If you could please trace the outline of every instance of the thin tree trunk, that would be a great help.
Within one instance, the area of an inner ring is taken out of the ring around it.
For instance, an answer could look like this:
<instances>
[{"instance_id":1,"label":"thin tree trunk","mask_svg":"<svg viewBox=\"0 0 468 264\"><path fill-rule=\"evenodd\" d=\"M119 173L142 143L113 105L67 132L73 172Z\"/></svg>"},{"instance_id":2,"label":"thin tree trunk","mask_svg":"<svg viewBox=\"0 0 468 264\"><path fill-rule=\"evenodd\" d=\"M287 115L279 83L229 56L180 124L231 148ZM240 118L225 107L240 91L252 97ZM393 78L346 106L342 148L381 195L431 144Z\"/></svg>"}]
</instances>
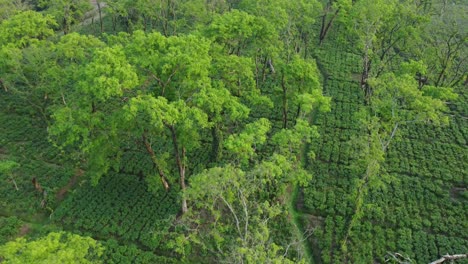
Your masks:
<instances>
[{"instance_id":1,"label":"thin tree trunk","mask_svg":"<svg viewBox=\"0 0 468 264\"><path fill-rule=\"evenodd\" d=\"M147 151L151 158L154 165L158 171L161 181L166 191L170 190L169 189L169 185L166 177L163 170L162 169L159 164L156 156L152 148L147 139L145 131L142 136L143 141L145 145Z\"/></svg>"},{"instance_id":2,"label":"thin tree trunk","mask_svg":"<svg viewBox=\"0 0 468 264\"><path fill-rule=\"evenodd\" d=\"M102 15L101 4L98 0L97 4L99 16L100 22L100 32L103 33L103 24Z\"/></svg>"},{"instance_id":3,"label":"thin tree trunk","mask_svg":"<svg viewBox=\"0 0 468 264\"><path fill-rule=\"evenodd\" d=\"M180 185L182 193L182 213L184 214L188 211L187 202L185 195L186 186L185 181L185 176L186 168L184 160L186 155L186 150L183 146L181 154L179 151L179 146L175 129L173 125L165 125L170 129L174 148L174 152L179 171L180 181Z\"/></svg>"},{"instance_id":4,"label":"thin tree trunk","mask_svg":"<svg viewBox=\"0 0 468 264\"><path fill-rule=\"evenodd\" d=\"M112 21L113 31L115 34L116 30L117 22L117 18L114 14L112 17Z\"/></svg>"},{"instance_id":5,"label":"thin tree trunk","mask_svg":"<svg viewBox=\"0 0 468 264\"><path fill-rule=\"evenodd\" d=\"M262 65L263 65L262 70L262 83L265 83L266 77L266 71L268 66L267 63L268 59L266 56L265 58Z\"/></svg>"},{"instance_id":6,"label":"thin tree trunk","mask_svg":"<svg viewBox=\"0 0 468 264\"><path fill-rule=\"evenodd\" d=\"M372 91L368 83L368 80L371 67L371 61L369 58L369 51L368 46L366 43L366 48L363 60L363 71L362 71L360 84L365 93L366 104L369 104Z\"/></svg>"},{"instance_id":7,"label":"thin tree trunk","mask_svg":"<svg viewBox=\"0 0 468 264\"><path fill-rule=\"evenodd\" d=\"M300 104L297 108L296 115L294 121L294 125L298 124L297 123L297 121L300 115L301 111L301 106Z\"/></svg>"},{"instance_id":8,"label":"thin tree trunk","mask_svg":"<svg viewBox=\"0 0 468 264\"><path fill-rule=\"evenodd\" d=\"M283 72L282 80L281 82L283 94L282 99L282 110L283 124L283 128L286 129L287 127L288 116L287 109L287 88L284 82L284 74Z\"/></svg>"},{"instance_id":9,"label":"thin tree trunk","mask_svg":"<svg viewBox=\"0 0 468 264\"><path fill-rule=\"evenodd\" d=\"M212 154L211 154L213 163L214 162L216 162L219 160L220 156L220 152L221 146L220 148L221 140L220 129L216 125L211 128L212 142Z\"/></svg>"},{"instance_id":10,"label":"thin tree trunk","mask_svg":"<svg viewBox=\"0 0 468 264\"><path fill-rule=\"evenodd\" d=\"M8 88L7 87L3 81L4 80L0 79L0 86L2 86L5 92L8 92Z\"/></svg>"},{"instance_id":11,"label":"thin tree trunk","mask_svg":"<svg viewBox=\"0 0 468 264\"><path fill-rule=\"evenodd\" d=\"M387 149L395 135L399 125L399 123L396 123L393 128L390 136L388 140L383 144L382 145L382 149L385 153Z\"/></svg>"},{"instance_id":12,"label":"thin tree trunk","mask_svg":"<svg viewBox=\"0 0 468 264\"><path fill-rule=\"evenodd\" d=\"M339 14L340 8L338 8L328 22L326 22L326 20L327 14L331 4L329 1L327 9L327 13L323 15L321 29L319 37L319 45L321 45L325 39L329 31L329 30L338 14Z\"/></svg>"},{"instance_id":13,"label":"thin tree trunk","mask_svg":"<svg viewBox=\"0 0 468 264\"><path fill-rule=\"evenodd\" d=\"M19 189L15 180L12 176L11 179L15 187L16 191L19 191Z\"/></svg>"}]
</instances>

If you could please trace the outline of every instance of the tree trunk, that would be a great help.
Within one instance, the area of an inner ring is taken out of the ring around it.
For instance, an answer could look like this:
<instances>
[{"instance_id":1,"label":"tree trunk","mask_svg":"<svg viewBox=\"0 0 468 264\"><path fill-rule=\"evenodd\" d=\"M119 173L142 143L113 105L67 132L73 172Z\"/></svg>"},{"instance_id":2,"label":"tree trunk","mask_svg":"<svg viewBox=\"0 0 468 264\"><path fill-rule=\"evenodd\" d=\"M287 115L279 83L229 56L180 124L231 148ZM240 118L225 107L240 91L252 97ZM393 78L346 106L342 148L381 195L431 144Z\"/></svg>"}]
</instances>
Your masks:
<instances>
[{"instance_id":1,"label":"tree trunk","mask_svg":"<svg viewBox=\"0 0 468 264\"><path fill-rule=\"evenodd\" d=\"M297 123L297 119L298 120L301 113L301 106L300 104L297 108L296 115L294 121L294 125L298 124Z\"/></svg>"},{"instance_id":2,"label":"tree trunk","mask_svg":"<svg viewBox=\"0 0 468 264\"><path fill-rule=\"evenodd\" d=\"M103 24L102 15L101 4L98 0L97 2L98 12L99 13L100 25L100 32L103 33Z\"/></svg>"},{"instance_id":3,"label":"tree trunk","mask_svg":"<svg viewBox=\"0 0 468 264\"><path fill-rule=\"evenodd\" d=\"M340 8L338 8L328 22L327 23L326 18L328 14L329 8L330 10L331 6L330 0L327 4L327 9L326 13L322 16L322 20L320 33L319 38L319 45L322 45L323 42L329 31L329 30L338 14L339 14Z\"/></svg>"},{"instance_id":4,"label":"tree trunk","mask_svg":"<svg viewBox=\"0 0 468 264\"><path fill-rule=\"evenodd\" d=\"M12 181L15 187L16 191L19 191L19 189L15 180L13 177L10 177L10 178Z\"/></svg>"},{"instance_id":5,"label":"tree trunk","mask_svg":"<svg viewBox=\"0 0 468 264\"><path fill-rule=\"evenodd\" d=\"M179 145L177 139L177 137L174 125L166 125L170 130L171 132L174 149L174 153L179 172L179 176L180 186L182 193L182 214L184 214L188 211L187 202L185 195L186 186L185 181L185 176L186 168L184 160L186 155L186 150L183 146L181 153L179 150Z\"/></svg>"},{"instance_id":6,"label":"tree trunk","mask_svg":"<svg viewBox=\"0 0 468 264\"><path fill-rule=\"evenodd\" d=\"M216 162L220 160L219 159L221 155L220 150L221 152L221 144L222 138L221 140L220 130L218 126L216 125L211 128L212 142L212 155L211 153L212 158L212 162Z\"/></svg>"},{"instance_id":7,"label":"tree trunk","mask_svg":"<svg viewBox=\"0 0 468 264\"><path fill-rule=\"evenodd\" d=\"M37 180L35 176L34 178L33 176L32 183L34 186L35 190L36 190L40 193L44 192L43 191L43 189Z\"/></svg>"},{"instance_id":8,"label":"tree trunk","mask_svg":"<svg viewBox=\"0 0 468 264\"><path fill-rule=\"evenodd\" d=\"M283 72L282 80L281 82L283 94L282 99L282 108L283 128L286 129L287 127L288 116L287 109L287 87L285 86L284 79L284 74Z\"/></svg>"},{"instance_id":9,"label":"tree trunk","mask_svg":"<svg viewBox=\"0 0 468 264\"><path fill-rule=\"evenodd\" d=\"M113 31L115 34L116 30L117 22L117 18L114 14L112 17L112 23Z\"/></svg>"},{"instance_id":10,"label":"tree trunk","mask_svg":"<svg viewBox=\"0 0 468 264\"><path fill-rule=\"evenodd\" d=\"M0 86L2 86L5 92L8 92L8 88L7 87L3 81L4 80L0 79Z\"/></svg>"},{"instance_id":11,"label":"tree trunk","mask_svg":"<svg viewBox=\"0 0 468 264\"><path fill-rule=\"evenodd\" d=\"M156 156L151 146L148 141L146 136L146 132L144 132L142 136L143 141L145 145L146 149L152 160L153 164L156 168L160 177L162 183L166 191L170 190L169 189L169 185L166 177L163 170L162 169L159 164Z\"/></svg>"},{"instance_id":12,"label":"tree trunk","mask_svg":"<svg viewBox=\"0 0 468 264\"><path fill-rule=\"evenodd\" d=\"M365 53L363 59L363 69L362 71L360 84L365 93L366 105L370 103L371 92L372 94L371 88L368 83L368 80L371 67L371 61L369 57L367 45L366 44L366 48Z\"/></svg>"}]
</instances>

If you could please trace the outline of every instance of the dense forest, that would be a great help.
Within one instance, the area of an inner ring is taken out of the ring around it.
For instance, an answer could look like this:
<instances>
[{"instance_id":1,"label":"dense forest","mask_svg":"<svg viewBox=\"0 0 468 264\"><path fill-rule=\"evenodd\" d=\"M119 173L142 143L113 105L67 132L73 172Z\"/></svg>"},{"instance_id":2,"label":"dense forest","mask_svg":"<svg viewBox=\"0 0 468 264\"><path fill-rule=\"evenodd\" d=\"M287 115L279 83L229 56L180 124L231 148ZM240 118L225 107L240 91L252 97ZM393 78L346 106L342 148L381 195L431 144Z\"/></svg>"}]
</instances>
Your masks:
<instances>
[{"instance_id":1,"label":"dense forest","mask_svg":"<svg viewBox=\"0 0 468 264\"><path fill-rule=\"evenodd\" d=\"M468 263L468 151L468 2L464 0L45 0L0 0L0 263L428 263Z\"/></svg>"}]
</instances>

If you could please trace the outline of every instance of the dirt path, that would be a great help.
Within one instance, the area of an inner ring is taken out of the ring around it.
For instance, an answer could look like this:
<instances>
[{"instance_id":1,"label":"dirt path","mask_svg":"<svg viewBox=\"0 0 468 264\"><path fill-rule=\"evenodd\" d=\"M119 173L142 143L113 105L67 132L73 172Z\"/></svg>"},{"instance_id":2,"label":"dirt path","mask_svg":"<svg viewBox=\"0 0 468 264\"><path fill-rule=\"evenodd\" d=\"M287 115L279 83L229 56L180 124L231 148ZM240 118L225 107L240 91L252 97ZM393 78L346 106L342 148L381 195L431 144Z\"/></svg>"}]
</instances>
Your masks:
<instances>
[{"instance_id":1,"label":"dirt path","mask_svg":"<svg viewBox=\"0 0 468 264\"><path fill-rule=\"evenodd\" d=\"M74 187L78 180L84 173L84 171L78 168L73 176L66 185L59 190L56 195L56 199L59 201L62 201L69 190Z\"/></svg>"},{"instance_id":2,"label":"dirt path","mask_svg":"<svg viewBox=\"0 0 468 264\"><path fill-rule=\"evenodd\" d=\"M23 237L28 234L31 230L30 225L28 224L24 224L19 230L18 235L19 237Z\"/></svg>"}]
</instances>

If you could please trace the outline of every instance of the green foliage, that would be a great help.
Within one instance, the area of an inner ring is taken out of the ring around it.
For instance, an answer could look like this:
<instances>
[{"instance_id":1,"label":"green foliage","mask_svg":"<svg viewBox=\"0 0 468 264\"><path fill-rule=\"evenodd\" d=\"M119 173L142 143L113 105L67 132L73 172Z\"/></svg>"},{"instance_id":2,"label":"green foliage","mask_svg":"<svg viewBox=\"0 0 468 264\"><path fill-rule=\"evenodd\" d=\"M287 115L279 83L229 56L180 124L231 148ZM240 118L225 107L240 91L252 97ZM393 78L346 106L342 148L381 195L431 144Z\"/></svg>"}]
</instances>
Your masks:
<instances>
[{"instance_id":1,"label":"green foliage","mask_svg":"<svg viewBox=\"0 0 468 264\"><path fill-rule=\"evenodd\" d=\"M250 159L254 158L255 150L256 146L264 144L267 138L267 134L270 130L271 126L270 122L266 119L262 118L251 124L247 124L243 132L242 132L237 135L230 135L225 143L226 149L234 154L241 162L246 162Z\"/></svg>"},{"instance_id":2,"label":"green foliage","mask_svg":"<svg viewBox=\"0 0 468 264\"><path fill-rule=\"evenodd\" d=\"M465 15L468 9L467 3L458 3L454 1L445 2L441 1L433 1L431 11L431 19L421 31L423 32L423 40L416 51L427 64L429 67L425 76L429 84L436 86L451 87L463 87L465 81L467 76L467 60L468 48L466 44L468 36L468 32L465 25L466 19Z\"/></svg>"},{"instance_id":3,"label":"green foliage","mask_svg":"<svg viewBox=\"0 0 468 264\"><path fill-rule=\"evenodd\" d=\"M7 242L13 238L18 234L18 230L21 226L23 224L21 220L16 217L12 216L14 217L0 217L0 244L3 244Z\"/></svg>"},{"instance_id":4,"label":"green foliage","mask_svg":"<svg viewBox=\"0 0 468 264\"><path fill-rule=\"evenodd\" d=\"M39 0L44 14L53 14L64 34L52 32L59 27L50 16L23 10L30 7L0 1L0 100L4 103L0 115L0 175L5 183L0 189L0 214L16 215L33 224L54 223L43 230L62 229L99 238L100 242L60 232L34 241L23 238L0 247L4 254L27 258L40 251L57 262L80 261L114 263L240 262L257 263L305 263L301 243L311 246L314 257L324 263L384 263L387 252L399 252L418 262L429 262L441 253L466 252L465 190L466 96L462 87L466 77L463 8L458 11L436 0L431 7L422 1L369 1L243 0L239 1L167 0L108 0L103 9L104 31L116 34L89 36L71 32L83 19L90 1ZM14 239L22 222L12 217L0 219L2 240ZM289 192L300 185L297 205ZM313 41L321 22L320 48ZM82 23L84 33L97 26ZM296 217L304 224L294 233ZM302 212L295 216L294 205ZM331 34L324 33L333 24ZM28 259L10 260L27 263Z\"/></svg>"},{"instance_id":5,"label":"green foliage","mask_svg":"<svg viewBox=\"0 0 468 264\"><path fill-rule=\"evenodd\" d=\"M133 263L131 262L140 263L177 263L177 261L173 259L166 257L156 255L150 251L145 251L140 249L134 245L127 245L121 246L115 239L111 239L102 243L104 250L102 256L102 263L117 263Z\"/></svg>"},{"instance_id":6,"label":"green foliage","mask_svg":"<svg viewBox=\"0 0 468 264\"><path fill-rule=\"evenodd\" d=\"M420 90L415 79L417 72L425 73L425 65L418 61L403 63L401 68L392 75L380 83L382 90L375 89L376 103L382 111L371 115L363 105L363 93L351 74L359 71L359 61L354 54L345 53L343 47L326 46L319 54L318 62L329 78L325 83L324 91L333 98L331 104L332 113L325 115L319 115L316 121L322 136L318 142L312 142L311 149L316 151L316 159L307 168L315 174L310 183L304 190L304 211L315 216L305 222L318 228L314 234L321 254L317 256L325 263L342 263L345 259L351 262L384 262L387 252L398 252L409 257L416 262L426 263L439 258L439 249L448 252L464 252L468 246L463 238L464 218L463 199L456 186L464 185L463 170L466 166L456 160L464 156L462 148L456 139L466 125L466 121L459 117L461 107L448 109L445 101L455 99L450 89L443 88L433 91L431 86L425 85ZM398 132L383 157L381 141L386 131L391 133L393 126L389 124L397 118L418 121L398 127ZM424 122L424 116L429 118L431 112L436 110L422 107L415 99L425 103L436 102L437 113L434 117L443 120L450 116L450 122L443 126L436 126L431 122ZM391 98L395 95L409 96L394 103L401 106L399 114L392 117L391 104L382 104L378 99ZM374 172L377 168L379 173L369 178L362 178L368 169ZM350 226L352 227L346 243L342 243ZM359 120L364 118L367 125L362 127ZM366 194L359 197L360 186ZM448 105L457 104L458 100ZM377 163L369 163L373 159ZM388 126L383 127L386 121Z\"/></svg>"},{"instance_id":7,"label":"green foliage","mask_svg":"<svg viewBox=\"0 0 468 264\"><path fill-rule=\"evenodd\" d=\"M443 123L448 121L446 116L442 114L447 108L444 102L436 97L444 99L457 97L447 89L447 95L445 96L428 92L430 88L425 92L418 89L417 81L409 74L405 73L401 75L396 75L392 73L386 73L380 77L370 81L370 84L374 87L374 92L372 106L376 114L381 117L381 121L386 122L399 123L412 122L422 122ZM437 97L430 96L435 94Z\"/></svg>"},{"instance_id":8,"label":"green foliage","mask_svg":"<svg viewBox=\"0 0 468 264\"><path fill-rule=\"evenodd\" d=\"M19 164L13 161L9 160L1 160L0 163L0 173L3 174L9 175L13 170L19 166Z\"/></svg>"},{"instance_id":9,"label":"green foliage","mask_svg":"<svg viewBox=\"0 0 468 264\"><path fill-rule=\"evenodd\" d=\"M31 7L27 1L19 0L14 1L8 0L1 0L0 3L0 22L3 20L7 19L12 16L18 13L23 12L31 8Z\"/></svg>"},{"instance_id":10,"label":"green foliage","mask_svg":"<svg viewBox=\"0 0 468 264\"><path fill-rule=\"evenodd\" d=\"M206 39L192 35L176 36L167 38L156 32L147 34L141 31L135 31L132 36L127 36L130 42L126 48L127 55L132 63L140 71L139 75L147 82L147 85L153 84L158 88L151 92L157 96L164 96L170 100L176 100L180 98L189 98L199 89L206 86L209 82L208 75L211 60L208 54L209 47L209 43Z\"/></svg>"},{"instance_id":11,"label":"green foliage","mask_svg":"<svg viewBox=\"0 0 468 264\"><path fill-rule=\"evenodd\" d=\"M53 16L60 26L60 29L66 34L70 32L71 26L78 23L84 18L85 12L91 10L91 3L86 0L39 0L39 7L45 9L45 12Z\"/></svg>"},{"instance_id":12,"label":"green foliage","mask_svg":"<svg viewBox=\"0 0 468 264\"><path fill-rule=\"evenodd\" d=\"M33 11L24 11L26 12L21 12L0 23L0 34L2 37L0 40L0 45L5 45L9 44L12 46L21 48L33 44L38 43L38 41L42 40L54 34L52 27L56 24L51 16L43 15Z\"/></svg>"},{"instance_id":13,"label":"green foliage","mask_svg":"<svg viewBox=\"0 0 468 264\"><path fill-rule=\"evenodd\" d=\"M282 211L281 206L261 199L258 195L258 188L269 182L268 177L274 177L259 167L249 172L245 172L238 168L229 165L225 167L215 167L193 176L191 182L191 188L187 190L187 196L194 201L194 210L184 217L184 221L199 225L200 229L189 232L185 239L201 247L202 250L208 252L219 261L225 261L253 263L265 262L278 263L294 263L282 254L284 248L272 242L270 238L269 222L280 215ZM199 218L197 214L203 214L209 217ZM274 170L282 170L279 166ZM229 213L223 214L224 209Z\"/></svg>"},{"instance_id":14,"label":"green foliage","mask_svg":"<svg viewBox=\"0 0 468 264\"><path fill-rule=\"evenodd\" d=\"M0 246L0 256L5 263L53 263L57 262L62 263L99 263L98 259L102 254L102 246L96 241L88 237L82 237L78 235L63 232L61 233L50 233L45 237L32 241L27 241L24 237Z\"/></svg>"},{"instance_id":15,"label":"green foliage","mask_svg":"<svg viewBox=\"0 0 468 264\"><path fill-rule=\"evenodd\" d=\"M96 99L98 103L103 102L114 96L122 96L125 89L133 89L138 83L137 76L132 67L126 60L124 53L120 47L108 47L96 51L93 55L93 59L87 64L83 70L82 81L78 83L77 92L86 94L91 98Z\"/></svg>"},{"instance_id":16,"label":"green foliage","mask_svg":"<svg viewBox=\"0 0 468 264\"><path fill-rule=\"evenodd\" d=\"M211 38L215 42L223 46L223 50L228 54L234 54L240 56L254 56L262 51L267 52L265 54L276 53L281 46L277 39L278 33L272 25L265 18L252 15L240 10L234 10L215 17L213 21L206 29L206 35Z\"/></svg>"}]
</instances>

